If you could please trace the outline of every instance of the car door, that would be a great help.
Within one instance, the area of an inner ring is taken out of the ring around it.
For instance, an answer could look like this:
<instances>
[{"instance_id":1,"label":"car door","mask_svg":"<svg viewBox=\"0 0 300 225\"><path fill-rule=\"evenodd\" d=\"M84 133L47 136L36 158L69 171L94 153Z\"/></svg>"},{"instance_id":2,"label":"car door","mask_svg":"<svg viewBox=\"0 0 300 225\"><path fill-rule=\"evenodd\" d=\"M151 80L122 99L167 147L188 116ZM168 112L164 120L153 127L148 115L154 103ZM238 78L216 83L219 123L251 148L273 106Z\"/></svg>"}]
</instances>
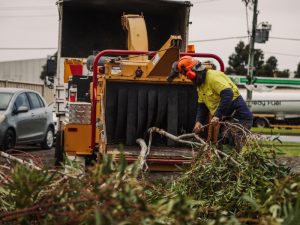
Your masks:
<instances>
[{"instance_id":1,"label":"car door","mask_svg":"<svg viewBox=\"0 0 300 225\"><path fill-rule=\"evenodd\" d=\"M43 139L46 131L47 129L47 112L44 104L39 95L33 92L27 92L27 94L29 98L31 106L31 112L33 116L32 120L35 131L35 139Z\"/></svg>"},{"instance_id":2,"label":"car door","mask_svg":"<svg viewBox=\"0 0 300 225\"><path fill-rule=\"evenodd\" d=\"M26 112L13 113L12 117L15 122L16 126L16 130L17 142L22 142L30 140L34 135L34 131L32 128L32 115L30 111L30 104L27 96L26 93L22 93L17 96L13 106L15 111L19 108L19 107L24 106L28 108L28 111Z\"/></svg>"}]
</instances>

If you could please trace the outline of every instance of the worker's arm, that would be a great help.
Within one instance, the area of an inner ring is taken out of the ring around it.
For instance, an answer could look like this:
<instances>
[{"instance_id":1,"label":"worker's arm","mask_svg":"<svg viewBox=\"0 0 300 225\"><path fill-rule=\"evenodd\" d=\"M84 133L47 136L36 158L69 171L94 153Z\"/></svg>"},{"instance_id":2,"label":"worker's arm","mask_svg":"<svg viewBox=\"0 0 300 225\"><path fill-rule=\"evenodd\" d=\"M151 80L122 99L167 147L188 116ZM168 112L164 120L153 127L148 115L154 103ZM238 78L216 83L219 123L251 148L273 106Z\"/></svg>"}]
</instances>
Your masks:
<instances>
[{"instance_id":1,"label":"worker's arm","mask_svg":"<svg viewBox=\"0 0 300 225\"><path fill-rule=\"evenodd\" d=\"M200 122L201 124L205 124L204 123L207 118L209 110L208 109L204 103L198 103L197 108L196 118L196 122Z\"/></svg>"},{"instance_id":2,"label":"worker's arm","mask_svg":"<svg viewBox=\"0 0 300 225\"><path fill-rule=\"evenodd\" d=\"M220 92L220 95L221 99L218 107L214 116L219 118L220 120L230 106L232 102L233 96L234 95L232 89L230 88L226 88Z\"/></svg>"},{"instance_id":3,"label":"worker's arm","mask_svg":"<svg viewBox=\"0 0 300 225\"><path fill-rule=\"evenodd\" d=\"M193 131L194 133L199 134L202 130L203 132L203 125L205 122L208 116L208 113L209 111L205 104L203 102L199 102L197 107L196 122Z\"/></svg>"}]
</instances>

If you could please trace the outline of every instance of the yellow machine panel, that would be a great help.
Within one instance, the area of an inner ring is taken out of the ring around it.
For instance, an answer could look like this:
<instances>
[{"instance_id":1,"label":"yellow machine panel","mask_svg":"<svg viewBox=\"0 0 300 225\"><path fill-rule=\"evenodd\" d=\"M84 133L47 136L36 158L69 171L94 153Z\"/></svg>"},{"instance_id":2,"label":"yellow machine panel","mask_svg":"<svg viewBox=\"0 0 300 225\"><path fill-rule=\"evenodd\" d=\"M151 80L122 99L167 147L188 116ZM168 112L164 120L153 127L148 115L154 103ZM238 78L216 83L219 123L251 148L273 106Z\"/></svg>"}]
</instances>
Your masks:
<instances>
[{"instance_id":1,"label":"yellow machine panel","mask_svg":"<svg viewBox=\"0 0 300 225\"><path fill-rule=\"evenodd\" d=\"M69 155L88 155L92 154L92 152L90 148L91 138L91 125L89 124L64 124L64 148L65 152Z\"/></svg>"}]
</instances>

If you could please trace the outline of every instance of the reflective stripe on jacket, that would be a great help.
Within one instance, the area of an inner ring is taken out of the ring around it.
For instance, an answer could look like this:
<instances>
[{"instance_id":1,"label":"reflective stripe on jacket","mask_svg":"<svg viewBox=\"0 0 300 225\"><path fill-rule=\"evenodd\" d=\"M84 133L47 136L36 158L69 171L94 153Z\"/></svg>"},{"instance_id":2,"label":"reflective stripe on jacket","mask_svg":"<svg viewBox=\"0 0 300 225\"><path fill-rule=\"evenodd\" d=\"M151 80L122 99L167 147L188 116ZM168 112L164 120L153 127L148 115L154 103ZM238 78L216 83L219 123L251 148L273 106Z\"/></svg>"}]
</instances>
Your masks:
<instances>
[{"instance_id":1,"label":"reflective stripe on jacket","mask_svg":"<svg viewBox=\"0 0 300 225\"><path fill-rule=\"evenodd\" d=\"M220 93L225 89L230 88L233 92L233 99L231 100L235 100L240 94L237 87L236 86L231 80L231 79L222 72L215 70L208 70L206 74L205 83L200 86L197 87L198 95L198 103L204 103L212 115L214 115L219 105L220 101Z\"/></svg>"}]
</instances>

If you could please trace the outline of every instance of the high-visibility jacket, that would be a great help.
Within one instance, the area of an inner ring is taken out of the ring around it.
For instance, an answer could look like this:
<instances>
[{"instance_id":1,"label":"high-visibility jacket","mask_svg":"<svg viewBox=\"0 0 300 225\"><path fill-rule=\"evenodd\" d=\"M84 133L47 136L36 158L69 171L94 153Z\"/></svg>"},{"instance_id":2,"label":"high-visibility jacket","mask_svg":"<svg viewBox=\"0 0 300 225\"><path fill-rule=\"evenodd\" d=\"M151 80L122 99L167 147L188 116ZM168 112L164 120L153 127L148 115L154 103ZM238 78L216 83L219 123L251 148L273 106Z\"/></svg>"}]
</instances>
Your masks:
<instances>
[{"instance_id":1,"label":"high-visibility jacket","mask_svg":"<svg viewBox=\"0 0 300 225\"><path fill-rule=\"evenodd\" d=\"M223 90L230 88L232 90L233 94L233 99L231 100L235 100L240 94L236 85L232 82L230 78L223 73L223 72L215 70L208 70L206 74L206 75L204 83L199 86L197 86L198 96L198 103L204 103L208 109L211 115L214 115L219 105L221 99L220 94Z\"/></svg>"}]
</instances>

